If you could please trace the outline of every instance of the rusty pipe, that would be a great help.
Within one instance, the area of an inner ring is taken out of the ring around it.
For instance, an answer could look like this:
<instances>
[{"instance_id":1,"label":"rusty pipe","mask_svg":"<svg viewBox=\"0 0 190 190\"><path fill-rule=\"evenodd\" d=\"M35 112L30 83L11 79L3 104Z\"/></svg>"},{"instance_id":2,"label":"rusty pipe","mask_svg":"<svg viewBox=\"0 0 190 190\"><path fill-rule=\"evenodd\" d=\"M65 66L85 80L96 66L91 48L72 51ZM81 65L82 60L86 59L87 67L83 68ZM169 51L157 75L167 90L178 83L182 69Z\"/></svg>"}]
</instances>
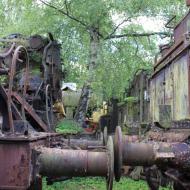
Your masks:
<instances>
[{"instance_id":1,"label":"rusty pipe","mask_svg":"<svg viewBox=\"0 0 190 190\"><path fill-rule=\"evenodd\" d=\"M125 137L124 139L120 127L117 127L116 130L114 138L114 159L115 157L114 169L116 181L119 181L121 176L121 169L123 165L136 166L150 166L154 164L158 164L162 162L165 162L171 159L175 158L175 156L172 147L170 143L158 143L154 142L144 143L140 143L128 142Z\"/></svg>"},{"instance_id":2,"label":"rusty pipe","mask_svg":"<svg viewBox=\"0 0 190 190\"><path fill-rule=\"evenodd\" d=\"M113 141L111 137L109 137L108 142L106 147L100 151L77 150L67 149L50 148L40 147L36 150L38 153L37 163L39 163L39 174L43 176L50 177L61 177L65 176L70 177L76 176L74 177L97 176L102 176L106 177L107 181L107 189L111 189L113 183L114 169L114 156Z\"/></svg>"},{"instance_id":3,"label":"rusty pipe","mask_svg":"<svg viewBox=\"0 0 190 190\"><path fill-rule=\"evenodd\" d=\"M172 163L168 161L174 161L176 157L177 154L175 153L174 148L182 145L184 143L169 143L159 142L135 143L131 143L125 142L122 146L122 156L123 160L122 160L124 165L137 166L151 166L155 164L166 163ZM179 148L178 151L180 151Z\"/></svg>"},{"instance_id":4,"label":"rusty pipe","mask_svg":"<svg viewBox=\"0 0 190 190\"><path fill-rule=\"evenodd\" d=\"M149 166L153 165L156 159L156 155L153 147L151 144L141 143L128 143L126 142L123 146L122 152L123 162L124 165L137 166Z\"/></svg>"},{"instance_id":5,"label":"rusty pipe","mask_svg":"<svg viewBox=\"0 0 190 190\"><path fill-rule=\"evenodd\" d=\"M88 176L106 176L108 172L108 156L107 152L92 152L85 150L71 150L63 149L63 150L55 148L42 148L40 152L41 152L39 157L40 167L40 174L43 176L55 176L53 177L66 176L70 177L75 176L81 177Z\"/></svg>"},{"instance_id":6,"label":"rusty pipe","mask_svg":"<svg viewBox=\"0 0 190 190\"><path fill-rule=\"evenodd\" d=\"M156 142L152 143L153 142L149 142L147 143L127 143L123 144L123 151L122 155L123 161L123 165L138 166L149 166L154 165L154 164L159 166L162 165L168 166L184 171L190 171L190 145L186 143L180 143L182 142L176 143L160 143Z\"/></svg>"},{"instance_id":7,"label":"rusty pipe","mask_svg":"<svg viewBox=\"0 0 190 190\"><path fill-rule=\"evenodd\" d=\"M150 141L146 143L126 143L128 142L123 143L122 148L122 153L123 163L124 165L139 166L150 166L154 164L158 165L163 164L167 164L177 168L185 168L189 170L190 170L190 145L186 143L180 142L174 142L170 143L164 142L154 142Z\"/></svg>"}]
</instances>

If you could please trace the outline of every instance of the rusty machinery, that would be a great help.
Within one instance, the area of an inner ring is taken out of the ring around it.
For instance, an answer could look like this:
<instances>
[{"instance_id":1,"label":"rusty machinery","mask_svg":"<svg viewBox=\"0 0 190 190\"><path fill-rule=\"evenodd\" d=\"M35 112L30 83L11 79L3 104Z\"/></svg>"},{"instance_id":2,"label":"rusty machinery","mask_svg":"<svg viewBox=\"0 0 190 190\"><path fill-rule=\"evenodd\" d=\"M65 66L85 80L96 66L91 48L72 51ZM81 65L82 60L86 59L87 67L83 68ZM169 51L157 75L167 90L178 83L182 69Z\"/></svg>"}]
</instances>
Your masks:
<instances>
[{"instance_id":1,"label":"rusty machinery","mask_svg":"<svg viewBox=\"0 0 190 190\"><path fill-rule=\"evenodd\" d=\"M122 165L135 166L139 166L150 167L155 166L167 177L174 181L174 189L181 190L185 189L189 189L189 180L188 178L189 166L190 146L188 142L160 142L156 141L138 142L129 142L126 137L122 135L121 128L117 126L114 140L115 162L114 171L115 169L115 175L116 181L119 181L122 173ZM159 186L157 187L149 180L151 189L159 189Z\"/></svg>"},{"instance_id":2,"label":"rusty machinery","mask_svg":"<svg viewBox=\"0 0 190 190\"><path fill-rule=\"evenodd\" d=\"M62 134L55 133L53 125L54 115L53 105L59 97L60 85L59 86L60 76L60 56L58 43L53 38L51 34L49 38L43 38L40 36L34 36L28 39L18 35L12 35L1 40L3 51L0 55L0 72L1 76L0 95L0 112L3 118L0 136L0 161L1 165L0 176L0 189L42 189L42 176L47 177L49 183L56 181L60 181L73 176L101 176L106 177L107 183L107 189L112 189L113 178L115 174L116 181L120 180L123 165L136 166L144 166L146 172L148 184L152 190L158 190L160 183L160 178L151 178L151 170L159 171L162 176L173 181L173 186L175 190L190 189L190 178L189 174L190 164L189 156L190 152L189 135L190 137L190 79L190 61L189 57L190 45L190 30L189 26L190 20L190 13L189 12L174 29L174 35L172 43L161 49L161 59L157 61L154 67L154 71L150 79L149 87L150 99L150 112L149 121L150 130L146 135L143 140L137 137L123 136L119 127L116 128L116 132L114 138L114 146L110 136L107 143L107 133L104 134L104 142L73 139L65 139ZM73 148L78 146L82 148Z\"/></svg>"},{"instance_id":3,"label":"rusty machinery","mask_svg":"<svg viewBox=\"0 0 190 190\"><path fill-rule=\"evenodd\" d=\"M60 98L60 89L61 71L60 48L58 43L53 38L50 34L48 39L38 35L27 38L19 34L14 34L0 40L2 52L0 55L0 114L2 121L0 135L0 189L27 190L25 189L38 190L42 189L42 177L47 177L49 184L55 181L59 181L76 176L101 176L106 178L107 184L107 189L112 189L114 173L114 154L112 137L110 137L106 146L102 141L95 141L75 139L65 139L63 135L54 132L55 116L53 108L53 104Z\"/></svg>"},{"instance_id":4,"label":"rusty machinery","mask_svg":"<svg viewBox=\"0 0 190 190\"><path fill-rule=\"evenodd\" d=\"M1 104L7 106L1 106L0 110L3 120L2 130L11 132L13 133L19 130L20 126L25 127L26 134L31 129L30 124L36 131L53 131L54 118L53 105L57 99L61 99L60 85L61 73L60 49L59 45L50 34L50 41L38 35L33 36L28 39L18 34L14 34L0 40L2 52L0 55L0 64L1 84L0 88ZM27 125L24 121L28 121Z\"/></svg>"}]
</instances>

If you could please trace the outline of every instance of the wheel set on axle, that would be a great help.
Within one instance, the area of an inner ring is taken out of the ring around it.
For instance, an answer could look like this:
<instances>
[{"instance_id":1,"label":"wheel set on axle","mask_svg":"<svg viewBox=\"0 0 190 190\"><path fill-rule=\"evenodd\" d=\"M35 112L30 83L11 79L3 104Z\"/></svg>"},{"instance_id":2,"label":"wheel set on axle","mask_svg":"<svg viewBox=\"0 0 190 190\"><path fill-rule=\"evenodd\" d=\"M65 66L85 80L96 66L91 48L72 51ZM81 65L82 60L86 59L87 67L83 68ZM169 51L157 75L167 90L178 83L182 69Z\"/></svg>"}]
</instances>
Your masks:
<instances>
[{"instance_id":1,"label":"wheel set on axle","mask_svg":"<svg viewBox=\"0 0 190 190\"><path fill-rule=\"evenodd\" d=\"M112 137L108 137L107 145L100 148L102 149L96 149L90 150L84 149L80 149L75 150L71 149L65 149L42 147L37 147L35 150L37 157L36 163L38 163L39 167L39 173L36 173L36 177L40 175L46 177L49 181L53 182L64 177L70 178L75 177L93 177L97 176L106 178L106 184L107 190L112 190L114 177L114 148L113 141Z\"/></svg>"},{"instance_id":2,"label":"wheel set on axle","mask_svg":"<svg viewBox=\"0 0 190 190\"><path fill-rule=\"evenodd\" d=\"M122 132L120 127L117 127L115 132L114 141L114 160L115 158L114 167L115 179L118 183L119 182L121 177L122 171L123 160L122 157L122 150L123 146L122 139L123 141L122 136Z\"/></svg>"}]
</instances>

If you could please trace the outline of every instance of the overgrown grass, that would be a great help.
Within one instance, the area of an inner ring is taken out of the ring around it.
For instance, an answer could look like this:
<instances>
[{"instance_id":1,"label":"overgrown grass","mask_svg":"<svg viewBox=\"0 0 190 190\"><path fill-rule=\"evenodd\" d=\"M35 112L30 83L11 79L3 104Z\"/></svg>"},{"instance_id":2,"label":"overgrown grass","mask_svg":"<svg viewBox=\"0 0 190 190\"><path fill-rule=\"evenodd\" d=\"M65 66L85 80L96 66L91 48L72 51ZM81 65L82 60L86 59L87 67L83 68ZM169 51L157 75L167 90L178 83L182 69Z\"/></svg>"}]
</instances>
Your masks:
<instances>
[{"instance_id":1,"label":"overgrown grass","mask_svg":"<svg viewBox=\"0 0 190 190\"><path fill-rule=\"evenodd\" d=\"M96 177L97 178L73 178L73 179L62 182L54 183L55 184L51 186L47 186L44 179L44 181L43 190L106 190L106 183L104 179ZM148 187L145 181L135 181L131 179L127 178L122 178L120 182L118 183L114 182L114 185L113 190L148 190ZM166 188L160 188L160 190L169 190Z\"/></svg>"},{"instance_id":2,"label":"overgrown grass","mask_svg":"<svg viewBox=\"0 0 190 190\"><path fill-rule=\"evenodd\" d=\"M80 127L79 126L75 121L71 120L64 119L64 120L59 123L56 127L56 131L60 133L69 134L76 134L82 131L82 128Z\"/></svg>"}]
</instances>

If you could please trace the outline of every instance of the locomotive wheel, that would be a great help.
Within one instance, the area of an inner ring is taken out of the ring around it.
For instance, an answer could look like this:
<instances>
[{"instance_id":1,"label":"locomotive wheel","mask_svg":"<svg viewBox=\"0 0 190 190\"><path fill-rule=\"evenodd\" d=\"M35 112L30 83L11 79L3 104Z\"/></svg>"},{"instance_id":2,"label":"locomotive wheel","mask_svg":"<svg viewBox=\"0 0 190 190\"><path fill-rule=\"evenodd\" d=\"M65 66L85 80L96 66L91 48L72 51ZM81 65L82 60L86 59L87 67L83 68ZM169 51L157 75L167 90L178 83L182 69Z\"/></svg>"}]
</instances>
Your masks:
<instances>
[{"instance_id":1,"label":"locomotive wheel","mask_svg":"<svg viewBox=\"0 0 190 190\"><path fill-rule=\"evenodd\" d=\"M14 78L17 73L17 69L20 70L19 66L24 69L24 83L21 89L22 90L21 94L23 99L23 103L21 106L21 115L23 120L26 120L25 117L24 103L26 95L27 86L28 82L29 68L29 61L28 54L26 48L22 46L18 46L15 50L13 56L11 65L10 69L9 78L9 83L8 92L7 103L8 107L9 117L10 128L13 133L14 131L13 123L12 106L13 101L12 96L14 91L13 87L15 87L14 84ZM24 60L20 60L22 59L18 56L22 53L24 56ZM19 62L20 64L17 63Z\"/></svg>"},{"instance_id":2,"label":"locomotive wheel","mask_svg":"<svg viewBox=\"0 0 190 190\"><path fill-rule=\"evenodd\" d=\"M107 144L108 154L109 161L108 164L108 174L106 178L107 186L107 190L112 190L113 186L114 172L114 149L112 137L109 137L108 140Z\"/></svg>"},{"instance_id":3,"label":"locomotive wheel","mask_svg":"<svg viewBox=\"0 0 190 190\"><path fill-rule=\"evenodd\" d=\"M120 181L122 170L122 133L121 128L122 127L118 126L117 125L115 134L114 139L114 159L115 157L114 167L115 179L118 183Z\"/></svg>"}]
</instances>

